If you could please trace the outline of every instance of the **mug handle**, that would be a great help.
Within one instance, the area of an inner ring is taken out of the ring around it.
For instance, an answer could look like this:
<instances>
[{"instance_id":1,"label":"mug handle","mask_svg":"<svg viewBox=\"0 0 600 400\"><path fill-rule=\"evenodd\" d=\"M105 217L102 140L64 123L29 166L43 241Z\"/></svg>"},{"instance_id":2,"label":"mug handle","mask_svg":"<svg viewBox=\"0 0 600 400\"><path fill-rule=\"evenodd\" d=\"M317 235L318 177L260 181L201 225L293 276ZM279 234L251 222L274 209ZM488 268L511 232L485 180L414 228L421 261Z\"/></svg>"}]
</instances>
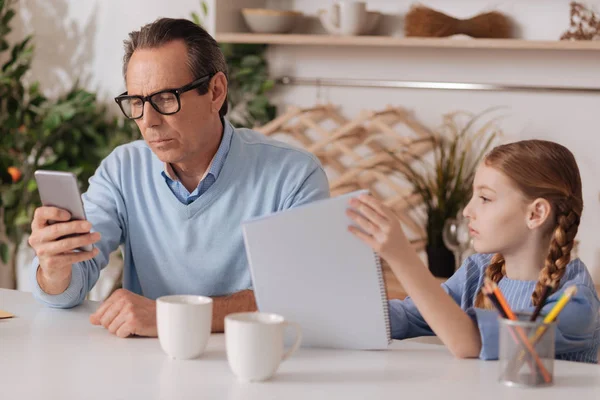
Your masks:
<instances>
[{"instance_id":1,"label":"mug handle","mask_svg":"<svg viewBox=\"0 0 600 400\"><path fill-rule=\"evenodd\" d=\"M302 339L301 329L300 325L294 322L285 321L285 325L294 327L296 332L296 339L294 343L290 349L283 355L282 360L283 361L289 358L299 347L301 343Z\"/></svg>"}]
</instances>

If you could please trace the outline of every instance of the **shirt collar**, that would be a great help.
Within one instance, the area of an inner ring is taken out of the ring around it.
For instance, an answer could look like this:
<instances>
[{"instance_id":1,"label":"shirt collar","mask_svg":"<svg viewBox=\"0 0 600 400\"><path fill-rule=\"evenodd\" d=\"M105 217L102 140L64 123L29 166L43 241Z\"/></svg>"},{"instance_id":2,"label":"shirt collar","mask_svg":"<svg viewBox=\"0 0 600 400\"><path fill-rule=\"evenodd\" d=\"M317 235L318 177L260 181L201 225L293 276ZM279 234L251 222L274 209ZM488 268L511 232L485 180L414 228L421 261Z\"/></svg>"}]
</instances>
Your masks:
<instances>
[{"instance_id":1,"label":"shirt collar","mask_svg":"<svg viewBox=\"0 0 600 400\"><path fill-rule=\"evenodd\" d=\"M222 118L223 126L223 133L221 142L207 169L202 177L201 182L209 173L213 176L215 180L217 179L223 166L230 147L232 135L233 135L233 129L232 125ZM173 181L179 181L179 180L171 164L169 163L163 163L163 168L162 175L167 178Z\"/></svg>"}]
</instances>

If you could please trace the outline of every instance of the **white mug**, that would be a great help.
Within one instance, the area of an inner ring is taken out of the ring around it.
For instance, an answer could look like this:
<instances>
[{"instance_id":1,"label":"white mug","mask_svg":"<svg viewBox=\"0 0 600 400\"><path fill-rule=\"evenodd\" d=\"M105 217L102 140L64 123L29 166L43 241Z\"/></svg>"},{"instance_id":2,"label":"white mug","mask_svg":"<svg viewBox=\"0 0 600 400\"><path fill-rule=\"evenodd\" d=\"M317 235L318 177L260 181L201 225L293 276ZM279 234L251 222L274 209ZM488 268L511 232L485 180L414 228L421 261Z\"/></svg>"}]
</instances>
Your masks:
<instances>
[{"instance_id":1,"label":"white mug","mask_svg":"<svg viewBox=\"0 0 600 400\"><path fill-rule=\"evenodd\" d=\"M356 35L360 33L367 21L368 15L366 9L366 3L362 1L341 1L336 4L339 8L339 30L342 35Z\"/></svg>"},{"instance_id":2,"label":"white mug","mask_svg":"<svg viewBox=\"0 0 600 400\"><path fill-rule=\"evenodd\" d=\"M257 312L244 312L227 315L225 319L226 353L229 365L233 373L240 380L246 382L262 381L270 378L277 370L281 362L290 357L300 345L302 339L300 326L295 323L286 321L281 315ZM289 350L284 353L284 331L289 325L296 329L296 340Z\"/></svg>"},{"instance_id":3,"label":"white mug","mask_svg":"<svg viewBox=\"0 0 600 400\"><path fill-rule=\"evenodd\" d=\"M213 300L209 297L190 295L161 296L157 300L157 326L159 342L165 353L174 359L191 359L199 357L204 351L211 333L212 324Z\"/></svg>"}]
</instances>

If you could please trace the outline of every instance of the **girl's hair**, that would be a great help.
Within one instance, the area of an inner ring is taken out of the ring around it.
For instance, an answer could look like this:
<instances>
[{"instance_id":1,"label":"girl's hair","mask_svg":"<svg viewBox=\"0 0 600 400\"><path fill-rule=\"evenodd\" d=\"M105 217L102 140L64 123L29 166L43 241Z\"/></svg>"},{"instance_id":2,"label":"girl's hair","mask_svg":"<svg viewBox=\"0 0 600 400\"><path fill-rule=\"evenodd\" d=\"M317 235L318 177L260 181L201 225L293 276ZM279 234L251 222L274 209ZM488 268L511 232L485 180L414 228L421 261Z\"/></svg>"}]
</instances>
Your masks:
<instances>
[{"instance_id":1,"label":"girl's hair","mask_svg":"<svg viewBox=\"0 0 600 400\"><path fill-rule=\"evenodd\" d=\"M505 174L530 201L540 198L546 199L551 205L554 215L553 231L549 251L532 296L532 303L537 306L545 286L553 283L556 290L570 260L575 237L577 233L583 208L582 187L579 170L573 154L565 147L554 142L538 140L525 140L495 147L484 159L484 164ZM505 276L504 257L500 254L495 254L485 271L485 276L497 283ZM492 305L480 290L475 299L475 307L492 309Z\"/></svg>"}]
</instances>

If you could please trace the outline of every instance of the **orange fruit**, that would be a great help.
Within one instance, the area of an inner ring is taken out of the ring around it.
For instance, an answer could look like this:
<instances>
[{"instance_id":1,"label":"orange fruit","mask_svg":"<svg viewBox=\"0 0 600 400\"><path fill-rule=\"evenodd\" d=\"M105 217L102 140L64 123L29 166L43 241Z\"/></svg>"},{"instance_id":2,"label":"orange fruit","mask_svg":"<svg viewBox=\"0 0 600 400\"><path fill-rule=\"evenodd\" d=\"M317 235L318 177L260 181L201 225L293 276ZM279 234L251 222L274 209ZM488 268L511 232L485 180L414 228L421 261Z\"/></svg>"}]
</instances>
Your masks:
<instances>
[{"instance_id":1,"label":"orange fruit","mask_svg":"<svg viewBox=\"0 0 600 400\"><path fill-rule=\"evenodd\" d=\"M21 171L17 168L13 166L9 167L8 166L7 172L11 175L13 182L14 183L18 182L21 179L22 175Z\"/></svg>"}]
</instances>

